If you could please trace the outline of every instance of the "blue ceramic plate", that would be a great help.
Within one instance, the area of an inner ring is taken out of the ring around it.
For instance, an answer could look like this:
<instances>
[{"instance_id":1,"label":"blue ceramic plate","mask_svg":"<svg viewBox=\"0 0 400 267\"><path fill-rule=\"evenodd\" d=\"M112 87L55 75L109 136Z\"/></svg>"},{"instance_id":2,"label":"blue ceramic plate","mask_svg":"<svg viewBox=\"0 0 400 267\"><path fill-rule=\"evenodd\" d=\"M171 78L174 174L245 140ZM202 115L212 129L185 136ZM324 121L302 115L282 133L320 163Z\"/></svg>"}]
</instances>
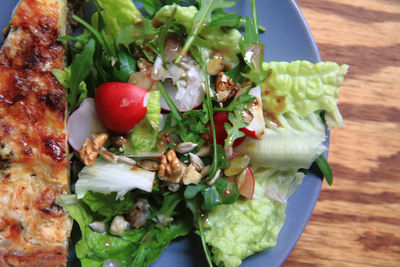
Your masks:
<instances>
[{"instance_id":1,"label":"blue ceramic plate","mask_svg":"<svg viewBox=\"0 0 400 267\"><path fill-rule=\"evenodd\" d=\"M318 50L306 22L294 0L258 0L257 5L260 23L267 28L267 32L261 35L261 39L265 46L265 61L281 61L308 60L314 63L320 61ZM310 217L321 188L321 179L312 174L308 174L303 183L288 202L287 211L287 218L279 235L277 246L255 254L244 261L242 266L280 266L285 260L293 248L304 229ZM157 261L151 267L172 266L180 267L201 266L207 266L199 238L195 234L188 237L172 242ZM14 0L3 0L0 4L0 28L2 29L7 25L13 9L18 1ZM238 1L234 9L244 15L251 16L249 1ZM70 265L75 267L78 262L70 258Z\"/></svg>"}]
</instances>

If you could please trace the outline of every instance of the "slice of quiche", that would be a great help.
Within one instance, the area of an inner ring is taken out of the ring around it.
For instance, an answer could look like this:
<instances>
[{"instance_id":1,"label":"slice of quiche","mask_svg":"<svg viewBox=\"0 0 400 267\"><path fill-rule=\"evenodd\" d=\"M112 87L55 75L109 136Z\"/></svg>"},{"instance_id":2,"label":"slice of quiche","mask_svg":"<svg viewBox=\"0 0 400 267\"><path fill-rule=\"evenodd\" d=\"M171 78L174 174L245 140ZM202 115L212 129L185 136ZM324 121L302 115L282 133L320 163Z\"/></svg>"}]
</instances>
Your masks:
<instances>
[{"instance_id":1,"label":"slice of quiche","mask_svg":"<svg viewBox=\"0 0 400 267\"><path fill-rule=\"evenodd\" d=\"M66 0L21 0L14 12L6 39L0 51L0 266L65 266L68 252L68 238L72 224L66 213L55 203L56 194L67 194L69 189L67 166L66 117L66 96L63 88L51 73L53 68L62 69L64 65L64 48L57 38L64 33L66 25Z\"/></svg>"}]
</instances>

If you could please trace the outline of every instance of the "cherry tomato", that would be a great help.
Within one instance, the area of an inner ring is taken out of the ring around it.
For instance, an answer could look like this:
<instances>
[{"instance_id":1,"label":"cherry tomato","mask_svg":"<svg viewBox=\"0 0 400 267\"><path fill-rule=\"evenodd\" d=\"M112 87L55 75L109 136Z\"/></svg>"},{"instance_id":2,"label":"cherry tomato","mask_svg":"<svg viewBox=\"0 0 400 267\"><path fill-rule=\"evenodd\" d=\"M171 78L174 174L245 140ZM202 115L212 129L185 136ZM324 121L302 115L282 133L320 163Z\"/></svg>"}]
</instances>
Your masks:
<instances>
[{"instance_id":1,"label":"cherry tomato","mask_svg":"<svg viewBox=\"0 0 400 267\"><path fill-rule=\"evenodd\" d=\"M149 92L144 89L137 86L126 83L116 82L109 82L101 85L97 88L95 96L95 106L97 114L104 125L111 131L122 134L130 131L138 123L143 119L146 113L149 94Z\"/></svg>"}]
</instances>

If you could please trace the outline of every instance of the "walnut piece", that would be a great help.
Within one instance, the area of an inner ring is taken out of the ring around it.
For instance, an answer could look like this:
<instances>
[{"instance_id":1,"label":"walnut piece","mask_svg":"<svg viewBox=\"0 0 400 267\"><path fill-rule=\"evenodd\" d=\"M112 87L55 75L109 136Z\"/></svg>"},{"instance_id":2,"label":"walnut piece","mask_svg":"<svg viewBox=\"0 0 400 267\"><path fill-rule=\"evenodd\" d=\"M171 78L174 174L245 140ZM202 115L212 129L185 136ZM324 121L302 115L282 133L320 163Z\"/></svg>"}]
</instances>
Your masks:
<instances>
[{"instance_id":1,"label":"walnut piece","mask_svg":"<svg viewBox=\"0 0 400 267\"><path fill-rule=\"evenodd\" d=\"M106 133L102 133L95 137L93 141L90 141L87 137L81 148L79 152L79 154L83 163L87 166L93 166L97 159L98 154L99 154L101 149L107 140L108 138L108 134Z\"/></svg>"},{"instance_id":2,"label":"walnut piece","mask_svg":"<svg viewBox=\"0 0 400 267\"><path fill-rule=\"evenodd\" d=\"M185 172L185 165L178 159L174 150L170 149L167 153L168 154L161 156L161 161L158 172L158 175L160 179L165 181L169 183L179 183L182 177L182 176Z\"/></svg>"},{"instance_id":3,"label":"walnut piece","mask_svg":"<svg viewBox=\"0 0 400 267\"><path fill-rule=\"evenodd\" d=\"M224 102L228 99L234 96L237 90L238 90L238 86L236 86L230 78L229 76L222 72L219 72L217 76L216 82L217 98L219 102Z\"/></svg>"},{"instance_id":4,"label":"walnut piece","mask_svg":"<svg viewBox=\"0 0 400 267\"><path fill-rule=\"evenodd\" d=\"M202 175L201 173L197 171L195 166L193 165L189 165L186 169L185 173L182 178L182 181L184 185L194 184L198 184L201 180L203 176Z\"/></svg>"},{"instance_id":5,"label":"walnut piece","mask_svg":"<svg viewBox=\"0 0 400 267\"><path fill-rule=\"evenodd\" d=\"M114 217L111 223L110 228L109 230L112 235L121 236L123 236L125 229L126 231L129 227L129 222L125 220L125 219L122 215L118 215Z\"/></svg>"}]
</instances>

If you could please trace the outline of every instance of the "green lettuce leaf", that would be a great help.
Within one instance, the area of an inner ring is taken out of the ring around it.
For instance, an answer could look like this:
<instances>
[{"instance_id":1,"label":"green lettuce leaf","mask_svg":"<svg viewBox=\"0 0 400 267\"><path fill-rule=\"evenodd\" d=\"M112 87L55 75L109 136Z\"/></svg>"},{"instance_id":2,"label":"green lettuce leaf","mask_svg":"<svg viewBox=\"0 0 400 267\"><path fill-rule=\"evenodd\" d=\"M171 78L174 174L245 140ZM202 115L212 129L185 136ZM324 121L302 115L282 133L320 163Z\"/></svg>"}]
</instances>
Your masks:
<instances>
[{"instance_id":1,"label":"green lettuce leaf","mask_svg":"<svg viewBox=\"0 0 400 267\"><path fill-rule=\"evenodd\" d=\"M192 45L207 48L213 50L224 51L224 58L233 62L238 62L237 55L240 51L239 43L242 41L242 35L238 30L233 28L225 29L219 26L215 26L202 29L195 39ZM185 27L187 33L190 33L192 29L192 22L198 11L194 6L184 7L176 5L167 5L160 9L156 14L153 20L158 22L156 23L166 23L176 7L175 21Z\"/></svg>"},{"instance_id":2,"label":"green lettuce leaf","mask_svg":"<svg viewBox=\"0 0 400 267\"><path fill-rule=\"evenodd\" d=\"M340 126L343 124L337 105L339 94L339 88L343 82L348 69L347 65L340 66L336 63L332 62L320 62L315 64L305 61L295 61L290 63L286 62L271 62L262 64L265 70L271 70L270 75L261 83L262 93L263 108L268 111L274 114L283 114L290 111L303 118L316 111L326 111L326 120L329 127Z\"/></svg>"},{"instance_id":3,"label":"green lettuce leaf","mask_svg":"<svg viewBox=\"0 0 400 267\"><path fill-rule=\"evenodd\" d=\"M142 22L142 16L140 12L136 7L131 0L96 0L103 9L102 14L103 19L104 17L105 29L106 33L114 38L121 32L121 30L127 27ZM92 19L92 24L96 26L98 19L98 13L94 13L96 14Z\"/></svg>"},{"instance_id":4,"label":"green lettuce leaf","mask_svg":"<svg viewBox=\"0 0 400 267\"><path fill-rule=\"evenodd\" d=\"M160 126L161 112L161 108L160 104L161 94L159 90L154 90L149 93L150 95L147 107L145 118L135 126L129 136L129 140L125 146L124 144L124 152L128 154L139 154L143 152L149 152L154 148L156 144L158 131Z\"/></svg>"},{"instance_id":5,"label":"green lettuce leaf","mask_svg":"<svg viewBox=\"0 0 400 267\"><path fill-rule=\"evenodd\" d=\"M113 260L118 262L121 266L148 266L151 262L155 261L172 240L180 236L187 235L192 225L186 220L176 219L160 230L154 222L150 222L143 227L127 230L122 237L116 236L106 233L102 233L94 232L88 225L94 220L94 216L96 216L82 200L77 200L76 195L58 195L56 202L57 204L63 206L78 223L81 231L82 237L75 246L76 255L81 260L82 266L102 267L106 260Z\"/></svg>"},{"instance_id":6,"label":"green lettuce leaf","mask_svg":"<svg viewBox=\"0 0 400 267\"><path fill-rule=\"evenodd\" d=\"M227 267L239 266L244 258L254 253L276 245L277 236L284 222L286 205L276 201L273 201L264 196L264 192L263 187L256 182L253 200L239 200L232 204L216 206L208 215L207 220L206 241L212 248L214 262L218 265L222 263Z\"/></svg>"},{"instance_id":7,"label":"green lettuce leaf","mask_svg":"<svg viewBox=\"0 0 400 267\"><path fill-rule=\"evenodd\" d=\"M102 216L104 216L106 221L111 220L115 215L124 213L131 207L134 202L135 198L135 193L129 192L125 195L123 200L116 200L118 194L115 192L107 194L103 194L98 192L88 191L82 199L85 204L94 212ZM111 202L114 205L110 205Z\"/></svg>"},{"instance_id":8,"label":"green lettuce leaf","mask_svg":"<svg viewBox=\"0 0 400 267\"><path fill-rule=\"evenodd\" d=\"M250 162L254 168L262 167L267 168L273 168L281 170L296 170L300 168L308 169L317 157L328 148L322 144L326 138L324 124L318 113L313 113L302 119L292 112L288 112L284 114L275 116L281 122L279 126L270 121L267 121L267 126L264 132L262 139L256 139L248 138L240 145L235 150L235 152L247 154L251 158Z\"/></svg>"}]
</instances>

